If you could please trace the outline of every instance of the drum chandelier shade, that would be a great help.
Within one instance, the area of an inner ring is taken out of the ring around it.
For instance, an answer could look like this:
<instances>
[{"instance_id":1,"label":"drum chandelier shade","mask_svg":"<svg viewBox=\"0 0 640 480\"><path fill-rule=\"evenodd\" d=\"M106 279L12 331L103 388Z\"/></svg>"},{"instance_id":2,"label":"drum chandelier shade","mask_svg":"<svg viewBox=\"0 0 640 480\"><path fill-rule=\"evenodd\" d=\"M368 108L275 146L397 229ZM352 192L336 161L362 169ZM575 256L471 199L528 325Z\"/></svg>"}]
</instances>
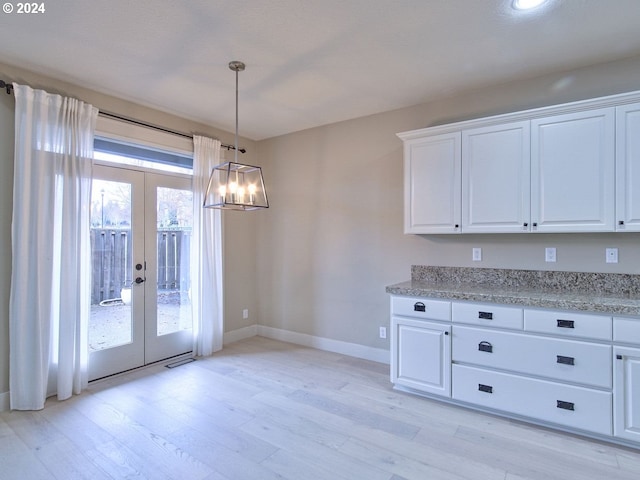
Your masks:
<instances>
[{"instance_id":1,"label":"drum chandelier shade","mask_svg":"<svg viewBox=\"0 0 640 480\"><path fill-rule=\"evenodd\" d=\"M269 207L261 167L238 163L238 72L245 70L245 64L238 61L229 62L229 68L236 72L236 113L234 162L225 162L213 168L210 177L203 204L203 208L214 208L232 210L253 210Z\"/></svg>"}]
</instances>

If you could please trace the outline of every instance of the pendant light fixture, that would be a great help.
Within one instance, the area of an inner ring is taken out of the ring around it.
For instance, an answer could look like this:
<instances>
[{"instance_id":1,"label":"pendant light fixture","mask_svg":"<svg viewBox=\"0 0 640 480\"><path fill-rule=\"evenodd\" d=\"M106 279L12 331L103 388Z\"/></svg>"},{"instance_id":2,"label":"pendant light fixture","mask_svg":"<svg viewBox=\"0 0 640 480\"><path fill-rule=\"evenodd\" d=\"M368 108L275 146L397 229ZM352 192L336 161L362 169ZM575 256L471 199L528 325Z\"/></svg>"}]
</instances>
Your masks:
<instances>
[{"instance_id":1,"label":"pendant light fixture","mask_svg":"<svg viewBox=\"0 0 640 480\"><path fill-rule=\"evenodd\" d=\"M245 64L238 61L229 62L229 68L236 73L236 91L235 104L236 112L234 158L234 162L226 162L214 167L211 173L203 204L203 208L213 208L233 210L252 210L269 207L261 169L260 167L238 163L238 73L245 70Z\"/></svg>"}]
</instances>

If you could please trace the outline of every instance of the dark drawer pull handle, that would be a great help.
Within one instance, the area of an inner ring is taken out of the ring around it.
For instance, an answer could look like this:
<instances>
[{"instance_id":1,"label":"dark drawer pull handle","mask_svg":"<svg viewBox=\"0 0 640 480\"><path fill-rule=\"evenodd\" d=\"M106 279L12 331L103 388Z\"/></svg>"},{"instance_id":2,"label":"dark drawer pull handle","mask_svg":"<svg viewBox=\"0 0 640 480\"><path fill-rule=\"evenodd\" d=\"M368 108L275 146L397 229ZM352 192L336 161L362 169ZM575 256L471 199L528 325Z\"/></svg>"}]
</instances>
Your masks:
<instances>
[{"instance_id":1,"label":"dark drawer pull handle","mask_svg":"<svg viewBox=\"0 0 640 480\"><path fill-rule=\"evenodd\" d=\"M493 348L492 344L486 341L481 341L478 346L478 350L481 351L491 353L493 352Z\"/></svg>"},{"instance_id":2,"label":"dark drawer pull handle","mask_svg":"<svg viewBox=\"0 0 640 480\"><path fill-rule=\"evenodd\" d=\"M426 311L426 307L424 303L420 302L416 302L414 305L414 311L419 312L424 312Z\"/></svg>"},{"instance_id":3,"label":"dark drawer pull handle","mask_svg":"<svg viewBox=\"0 0 640 480\"><path fill-rule=\"evenodd\" d=\"M575 328L573 320L569 320L557 319L557 327L560 328L568 328L572 329Z\"/></svg>"},{"instance_id":4,"label":"dark drawer pull handle","mask_svg":"<svg viewBox=\"0 0 640 480\"><path fill-rule=\"evenodd\" d=\"M479 311L478 314L478 318L481 319L492 320L493 318L493 313L491 312L485 312Z\"/></svg>"},{"instance_id":5,"label":"dark drawer pull handle","mask_svg":"<svg viewBox=\"0 0 640 480\"><path fill-rule=\"evenodd\" d=\"M480 384L478 386L478 390L482 392L489 393L493 393L493 387L488 385Z\"/></svg>"},{"instance_id":6,"label":"dark drawer pull handle","mask_svg":"<svg viewBox=\"0 0 640 480\"><path fill-rule=\"evenodd\" d=\"M570 357L557 355L557 363L560 364L571 365L575 365L575 361L574 357Z\"/></svg>"},{"instance_id":7,"label":"dark drawer pull handle","mask_svg":"<svg viewBox=\"0 0 640 480\"><path fill-rule=\"evenodd\" d=\"M573 402L569 402L558 400L557 401L557 408L562 409L573 411L575 410L575 406Z\"/></svg>"}]
</instances>

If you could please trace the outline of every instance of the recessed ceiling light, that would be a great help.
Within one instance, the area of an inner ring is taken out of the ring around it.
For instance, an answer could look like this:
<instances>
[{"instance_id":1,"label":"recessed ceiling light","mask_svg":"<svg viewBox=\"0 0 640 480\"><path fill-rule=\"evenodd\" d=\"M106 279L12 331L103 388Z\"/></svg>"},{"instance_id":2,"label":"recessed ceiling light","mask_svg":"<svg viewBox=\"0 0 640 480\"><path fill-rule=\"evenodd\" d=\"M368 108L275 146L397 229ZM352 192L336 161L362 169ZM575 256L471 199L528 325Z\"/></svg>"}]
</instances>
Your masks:
<instances>
[{"instance_id":1,"label":"recessed ceiling light","mask_svg":"<svg viewBox=\"0 0 640 480\"><path fill-rule=\"evenodd\" d=\"M513 0L512 4L514 9L521 10L529 10L538 7L548 0Z\"/></svg>"}]
</instances>

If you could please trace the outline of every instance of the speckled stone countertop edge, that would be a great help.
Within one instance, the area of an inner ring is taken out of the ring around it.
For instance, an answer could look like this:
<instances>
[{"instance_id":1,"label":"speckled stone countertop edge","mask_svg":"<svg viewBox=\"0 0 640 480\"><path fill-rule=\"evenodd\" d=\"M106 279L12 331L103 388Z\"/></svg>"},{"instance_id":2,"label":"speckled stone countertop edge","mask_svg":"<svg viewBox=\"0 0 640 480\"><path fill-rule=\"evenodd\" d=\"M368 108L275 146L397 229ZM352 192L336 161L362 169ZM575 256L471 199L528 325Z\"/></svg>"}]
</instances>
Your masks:
<instances>
[{"instance_id":1,"label":"speckled stone countertop edge","mask_svg":"<svg viewBox=\"0 0 640 480\"><path fill-rule=\"evenodd\" d=\"M476 285L431 283L412 280L391 285L386 287L386 292L393 295L420 297L512 305L516 306L545 308L609 314L614 315L625 315L640 316L640 298L619 297L612 295L603 295L591 292L578 294L569 292L559 292L531 289L520 289L512 290L499 287Z\"/></svg>"}]
</instances>

